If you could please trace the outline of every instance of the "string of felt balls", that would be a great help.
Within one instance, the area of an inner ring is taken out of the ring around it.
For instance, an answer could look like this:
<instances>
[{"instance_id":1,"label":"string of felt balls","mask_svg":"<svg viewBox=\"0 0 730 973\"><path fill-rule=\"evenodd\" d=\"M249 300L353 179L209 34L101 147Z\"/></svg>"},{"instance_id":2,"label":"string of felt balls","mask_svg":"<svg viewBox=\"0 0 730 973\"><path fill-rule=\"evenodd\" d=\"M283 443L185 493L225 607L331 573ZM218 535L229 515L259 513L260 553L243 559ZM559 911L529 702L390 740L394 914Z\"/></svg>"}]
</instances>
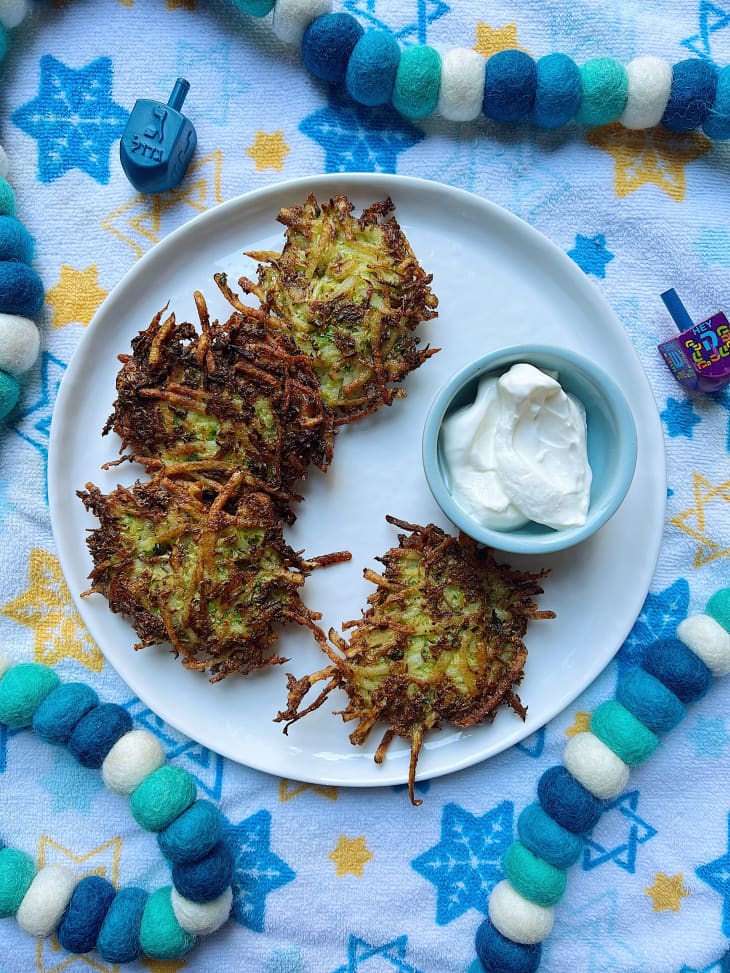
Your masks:
<instances>
[{"instance_id":1,"label":"string of felt balls","mask_svg":"<svg viewBox=\"0 0 730 973\"><path fill-rule=\"evenodd\" d=\"M85 767L99 769L106 786L114 793L127 797L132 815L142 829L156 834L159 848L171 866L172 885L149 892L135 886L116 889L108 879L93 874L77 880L71 872L53 863L38 869L31 855L0 843L0 919L14 915L23 930L40 939L55 934L61 947L78 955L94 950L107 962L117 964L133 961L143 956L156 960L177 960L189 952L200 936L211 935L229 919L232 903L233 858L223 836L223 821L217 806L198 797L195 781L185 769L166 764L161 742L147 730L134 728L129 712L115 703L101 703L93 688L81 682L63 683L52 669L36 663L11 664L0 657L0 723L11 728L31 727L38 738L50 744L67 746L71 754Z\"/></svg>"},{"instance_id":2,"label":"string of felt balls","mask_svg":"<svg viewBox=\"0 0 730 973\"><path fill-rule=\"evenodd\" d=\"M545 770L537 785L537 801L524 808L517 821L518 838L508 847L503 860L505 878L492 889L488 904L488 916L476 931L475 950L485 973L534 973L539 967L543 940L551 933L556 905L566 890L568 869L581 855L583 836L593 829L607 803L625 791L631 768L647 760L658 747L661 736L672 729L684 718L686 705L702 698L710 689L713 679L730 674L730 587L717 591L708 601L705 612L689 616L678 625L675 638L656 640L647 647L640 666L629 669L618 678L616 698L602 703L591 716L590 730L574 735L565 747L562 764Z\"/></svg>"}]
</instances>

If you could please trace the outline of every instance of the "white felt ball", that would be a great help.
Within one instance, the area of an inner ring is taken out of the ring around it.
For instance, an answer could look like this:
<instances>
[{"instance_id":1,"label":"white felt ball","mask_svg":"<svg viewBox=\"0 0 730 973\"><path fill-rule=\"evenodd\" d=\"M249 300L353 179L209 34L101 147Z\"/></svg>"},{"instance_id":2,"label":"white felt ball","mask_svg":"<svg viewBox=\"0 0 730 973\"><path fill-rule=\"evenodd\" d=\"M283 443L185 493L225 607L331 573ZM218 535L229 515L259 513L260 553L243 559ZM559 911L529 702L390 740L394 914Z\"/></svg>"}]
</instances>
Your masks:
<instances>
[{"instance_id":1,"label":"white felt ball","mask_svg":"<svg viewBox=\"0 0 730 973\"><path fill-rule=\"evenodd\" d=\"M15 375L21 374L31 368L38 356L40 345L40 335L38 329L33 321L22 316L0 313L0 370Z\"/></svg>"},{"instance_id":2,"label":"white felt ball","mask_svg":"<svg viewBox=\"0 0 730 973\"><path fill-rule=\"evenodd\" d=\"M441 77L437 110L443 117L453 121L468 121L479 117L482 111L483 104L486 62L485 58L475 50L457 48L448 51L442 58Z\"/></svg>"},{"instance_id":3,"label":"white felt ball","mask_svg":"<svg viewBox=\"0 0 730 973\"><path fill-rule=\"evenodd\" d=\"M491 893L488 906L489 917L497 930L504 936L514 942L529 945L540 942L548 936L552 929L554 921L554 908L540 906L524 898L516 891L508 880L503 880L494 887Z\"/></svg>"},{"instance_id":4,"label":"white felt ball","mask_svg":"<svg viewBox=\"0 0 730 973\"><path fill-rule=\"evenodd\" d=\"M624 791L629 780L630 767L622 760L605 744L591 732L581 732L572 737L564 749L563 762L567 770L592 794L600 800L612 799Z\"/></svg>"},{"instance_id":5,"label":"white felt ball","mask_svg":"<svg viewBox=\"0 0 730 973\"><path fill-rule=\"evenodd\" d=\"M43 938L51 934L59 924L73 893L76 883L76 878L72 873L56 865L47 865L38 871L21 902L16 914L17 922L25 932L33 936Z\"/></svg>"},{"instance_id":6,"label":"white felt ball","mask_svg":"<svg viewBox=\"0 0 730 973\"><path fill-rule=\"evenodd\" d=\"M684 619L678 626L676 630L677 637L696 655L703 661L714 677L720 677L730 674L730 635L713 617L703 614L697 614Z\"/></svg>"},{"instance_id":7,"label":"white felt ball","mask_svg":"<svg viewBox=\"0 0 730 973\"><path fill-rule=\"evenodd\" d=\"M223 925L227 920L230 914L233 897L232 889L230 885L220 896L210 902L202 903L193 902L181 896L176 888L172 887L171 902L176 919L182 928L194 935L210 935Z\"/></svg>"},{"instance_id":8,"label":"white felt ball","mask_svg":"<svg viewBox=\"0 0 730 973\"><path fill-rule=\"evenodd\" d=\"M115 793L125 796L130 795L148 775L161 767L165 762L165 753L159 740L146 730L134 729L124 735L114 744L104 760L101 770L103 779L107 787Z\"/></svg>"},{"instance_id":9,"label":"white felt ball","mask_svg":"<svg viewBox=\"0 0 730 973\"><path fill-rule=\"evenodd\" d=\"M631 129L644 129L653 127L659 124L669 100L672 82L672 68L666 61L652 56L644 56L631 61L626 67L628 82L628 94L626 106L620 120L625 127Z\"/></svg>"},{"instance_id":10,"label":"white felt ball","mask_svg":"<svg viewBox=\"0 0 730 973\"><path fill-rule=\"evenodd\" d=\"M6 179L8 178L9 172L9 161L6 153L3 147L0 144L0 177Z\"/></svg>"},{"instance_id":11,"label":"white felt ball","mask_svg":"<svg viewBox=\"0 0 730 973\"><path fill-rule=\"evenodd\" d=\"M0 0L0 23L7 29L12 29L18 26L25 18L29 11L29 5L28 0Z\"/></svg>"},{"instance_id":12,"label":"white felt ball","mask_svg":"<svg viewBox=\"0 0 730 973\"><path fill-rule=\"evenodd\" d=\"M4 675L15 663L6 657L0 654L0 680Z\"/></svg>"},{"instance_id":13,"label":"white felt ball","mask_svg":"<svg viewBox=\"0 0 730 973\"><path fill-rule=\"evenodd\" d=\"M285 43L296 45L301 43L306 28L316 19L331 12L332 0L276 0L273 13L272 28L277 37Z\"/></svg>"}]
</instances>

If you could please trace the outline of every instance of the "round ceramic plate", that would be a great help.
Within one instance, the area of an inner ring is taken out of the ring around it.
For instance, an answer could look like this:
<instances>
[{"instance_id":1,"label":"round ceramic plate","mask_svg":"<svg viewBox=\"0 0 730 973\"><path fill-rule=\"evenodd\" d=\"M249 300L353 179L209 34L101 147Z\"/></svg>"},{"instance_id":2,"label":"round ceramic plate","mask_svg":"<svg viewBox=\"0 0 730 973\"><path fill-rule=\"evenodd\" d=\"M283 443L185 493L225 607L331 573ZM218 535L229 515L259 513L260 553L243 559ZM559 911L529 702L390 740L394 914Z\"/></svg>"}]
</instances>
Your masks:
<instances>
[{"instance_id":1,"label":"round ceramic plate","mask_svg":"<svg viewBox=\"0 0 730 973\"><path fill-rule=\"evenodd\" d=\"M418 764L418 779L438 776L480 762L530 735L572 702L609 663L632 627L651 583L663 529L665 504L665 459L661 427L650 387L624 329L595 287L562 251L521 220L483 199L437 183L389 175L347 174L314 177L278 184L233 200L204 213L163 240L135 265L103 304L78 347L61 386L53 418L49 464L49 494L52 522L62 568L81 616L103 653L136 695L169 724L205 746L243 764L288 778L335 785L391 785L408 780L408 742L395 739L382 766L372 758L381 735L376 729L366 747L353 747L339 715L347 697L335 691L326 705L291 727L287 737L273 718L286 701L286 672L298 677L323 667L325 657L306 631L285 629L277 650L291 661L245 678L231 677L212 686L204 674L186 671L164 646L134 651L135 633L123 617L112 614L102 595L82 596L92 564L86 545L86 532L96 524L75 495L89 480L105 490L144 475L129 463L103 472L101 466L118 455L119 441L100 432L113 405L119 354L128 351L131 340L167 302L179 320L197 321L192 291L204 292L213 315L225 319L231 312L212 280L216 271L255 277L256 264L242 255L245 250L282 249L284 229L275 221L279 208L302 202L311 191L322 200L344 192L360 207L388 196L422 266L433 275L433 288L440 301L438 317L419 328L425 342L442 349L406 380L407 397L338 433L333 464L325 476L315 471L306 482L296 524L285 532L291 545L311 556L348 548L353 561L316 572L305 585L306 604L322 613L324 630L360 615L372 586L361 573L398 540L385 516L452 529L434 504L424 478L420 457L422 425L429 405L442 383L468 361L502 345L533 341L567 346L598 362L623 388L632 407L639 435L638 464L630 492L615 517L590 540L571 550L541 558L503 557L519 569L551 568L539 606L556 611L556 620L532 622L526 638L529 655L520 694L529 711L525 723L507 709L490 725L460 731L447 726L429 735Z\"/></svg>"}]
</instances>

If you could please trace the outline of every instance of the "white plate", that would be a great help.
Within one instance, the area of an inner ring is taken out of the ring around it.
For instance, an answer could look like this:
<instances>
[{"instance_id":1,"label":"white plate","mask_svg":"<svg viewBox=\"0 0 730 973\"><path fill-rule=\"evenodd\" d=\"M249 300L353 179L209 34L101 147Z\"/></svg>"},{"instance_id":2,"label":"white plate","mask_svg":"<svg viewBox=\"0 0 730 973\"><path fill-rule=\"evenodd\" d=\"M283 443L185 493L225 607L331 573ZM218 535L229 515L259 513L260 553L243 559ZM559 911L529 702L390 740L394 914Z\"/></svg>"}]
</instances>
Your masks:
<instances>
[{"instance_id":1,"label":"white plate","mask_svg":"<svg viewBox=\"0 0 730 973\"><path fill-rule=\"evenodd\" d=\"M332 715L347 699L341 691L284 735L272 718L285 702L285 672L300 676L320 668L325 658L307 634L293 628L283 633L278 650L292 661L248 677L209 684L205 675L186 671L163 647L134 652L135 633L124 619L111 613L103 596L81 597L91 565L84 535L95 523L74 494L90 480L106 490L139 474L131 465L102 473L100 466L117 455L118 439L99 435L114 402L118 356L167 301L179 319L197 320L192 295L197 288L207 296L213 317L230 313L211 277L217 271L255 276L255 264L241 254L246 249L281 249L284 229L274 220L281 207L303 201L311 190L321 199L346 192L358 207L391 195L397 216L423 267L434 275L433 287L440 300L439 317L420 328L425 340L443 349L406 380L407 398L340 432L330 473L309 478L296 525L286 533L291 544L311 555L349 548L353 562L317 572L307 582L304 599L323 614L324 629L360 615L372 586L362 578L362 569L396 543L396 531L383 520L386 512L415 523L435 522L448 529L425 484L420 457L422 422L438 386L469 360L500 345L530 341L563 344L595 360L622 385L634 411L639 435L638 465L629 495L615 517L591 540L573 550L542 559L509 558L517 568L552 567L540 605L558 612L555 621L532 622L526 641L530 653L520 695L529 710L526 723L505 709L491 725L459 731L447 726L429 736L418 764L418 779L439 776L490 757L531 734L571 703L610 661L633 626L651 582L663 529L666 493L663 436L652 392L627 335L597 289L562 251L521 220L481 198L440 184L386 174L323 175L272 186L215 207L172 233L137 263L105 301L81 342L63 380L53 418L49 464L49 505L61 565L81 616L104 654L135 694L168 723L205 746L243 764L294 780L354 786L397 784L408 779L408 745L396 739L381 767L371 759L381 734L374 732L367 747L353 747L340 717Z\"/></svg>"}]
</instances>

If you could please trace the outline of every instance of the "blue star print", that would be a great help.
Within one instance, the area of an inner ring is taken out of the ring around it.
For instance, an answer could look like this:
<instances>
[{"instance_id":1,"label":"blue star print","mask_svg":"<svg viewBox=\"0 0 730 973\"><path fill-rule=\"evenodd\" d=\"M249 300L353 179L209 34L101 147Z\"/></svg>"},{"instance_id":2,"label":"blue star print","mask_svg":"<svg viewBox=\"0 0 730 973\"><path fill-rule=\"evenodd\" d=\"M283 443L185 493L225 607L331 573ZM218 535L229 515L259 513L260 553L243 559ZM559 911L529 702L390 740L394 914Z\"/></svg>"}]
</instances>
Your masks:
<instances>
[{"instance_id":1,"label":"blue star print","mask_svg":"<svg viewBox=\"0 0 730 973\"><path fill-rule=\"evenodd\" d=\"M670 438L676 438L680 436L685 436L689 439L693 438L693 427L701 422L701 418L695 413L693 404L689 399L679 400L669 396L665 410L660 415L666 427Z\"/></svg>"},{"instance_id":2,"label":"blue star print","mask_svg":"<svg viewBox=\"0 0 730 973\"><path fill-rule=\"evenodd\" d=\"M640 664L646 646L655 640L674 636L677 625L687 615L689 603L689 587L686 579L680 578L668 588L656 595L651 593L647 597L637 620L623 645L616 656L620 675L627 669Z\"/></svg>"},{"instance_id":3,"label":"blue star print","mask_svg":"<svg viewBox=\"0 0 730 973\"><path fill-rule=\"evenodd\" d=\"M611 861L630 874L635 872L637 848L652 838L659 832L636 814L640 791L633 791L619 797L608 804L597 827L585 839L583 867L587 872ZM597 839L597 833L607 832L613 838L627 828L625 839L610 847L603 846Z\"/></svg>"},{"instance_id":4,"label":"blue star print","mask_svg":"<svg viewBox=\"0 0 730 973\"><path fill-rule=\"evenodd\" d=\"M22 730L17 728L11 729L4 724L0 726L0 773L4 773L7 768L7 759L8 741L14 736Z\"/></svg>"},{"instance_id":5,"label":"blue star print","mask_svg":"<svg viewBox=\"0 0 730 973\"><path fill-rule=\"evenodd\" d=\"M331 89L328 107L317 111L303 119L299 127L303 133L321 146L325 152L325 172L365 171L395 173L399 153L417 144L424 136L419 130L396 114L392 108L366 108L348 100L340 93Z\"/></svg>"},{"instance_id":6,"label":"blue star print","mask_svg":"<svg viewBox=\"0 0 730 973\"><path fill-rule=\"evenodd\" d=\"M381 946L374 946L351 934L348 945L348 959L347 964L337 968L333 973L356 973L360 970L370 969L372 965L368 961L374 958L385 962L377 962L377 969L384 971L388 966L397 973L419 973L419 971L405 960L407 944L407 936L402 936Z\"/></svg>"},{"instance_id":7,"label":"blue star print","mask_svg":"<svg viewBox=\"0 0 730 973\"><path fill-rule=\"evenodd\" d=\"M730 737L724 720L718 717L714 718L699 715L692 729L687 734L687 738L693 742L695 747L695 756L700 757L712 757L719 758L724 755L730 743Z\"/></svg>"},{"instance_id":8,"label":"blue star print","mask_svg":"<svg viewBox=\"0 0 730 973\"><path fill-rule=\"evenodd\" d=\"M683 965L679 973L728 973L730 970L730 951L719 960L709 966L700 969Z\"/></svg>"},{"instance_id":9,"label":"blue star print","mask_svg":"<svg viewBox=\"0 0 730 973\"><path fill-rule=\"evenodd\" d=\"M714 228L704 227L699 236L692 246L693 251L698 255L704 266L709 268L715 265L730 267L730 232L724 228Z\"/></svg>"},{"instance_id":10,"label":"blue star print","mask_svg":"<svg viewBox=\"0 0 730 973\"><path fill-rule=\"evenodd\" d=\"M412 861L412 867L437 888L436 923L442 926L456 919L472 907L484 913L491 888L504 877L500 860L512 840L514 806L512 802L504 801L481 817L476 817L453 803L443 808L440 842Z\"/></svg>"},{"instance_id":11,"label":"blue star print","mask_svg":"<svg viewBox=\"0 0 730 973\"><path fill-rule=\"evenodd\" d=\"M394 23L392 17L394 13L393 4L382 0L350 0L345 0L345 8L356 16L365 21L366 25L391 32L400 41L406 44L411 43L426 44L428 26L450 12L450 7L441 0L415 0L415 18L408 12L405 4L400 4L399 9L405 16L398 24ZM382 10L382 16L377 15Z\"/></svg>"},{"instance_id":12,"label":"blue star print","mask_svg":"<svg viewBox=\"0 0 730 973\"><path fill-rule=\"evenodd\" d=\"M607 250L605 236L599 233L593 237L587 237L577 233L574 248L568 252L568 256L588 275L592 275L604 279L606 275L605 266L614 258L614 254Z\"/></svg>"},{"instance_id":13,"label":"blue star print","mask_svg":"<svg viewBox=\"0 0 730 973\"><path fill-rule=\"evenodd\" d=\"M721 896L723 900L722 907L722 931L725 936L730 935L730 815L728 821L728 852L714 860L697 868L696 873L700 879Z\"/></svg>"},{"instance_id":14,"label":"blue star print","mask_svg":"<svg viewBox=\"0 0 730 973\"><path fill-rule=\"evenodd\" d=\"M267 895L292 881L296 876L294 871L270 849L271 813L265 810L261 810L238 824L224 823L225 835L234 857L233 898L232 916L242 925L257 932L263 932Z\"/></svg>"},{"instance_id":15,"label":"blue star print","mask_svg":"<svg viewBox=\"0 0 730 973\"><path fill-rule=\"evenodd\" d=\"M730 12L717 5L706 0L702 0L699 10L700 28L699 33L681 41L682 45L703 59L714 62L711 49L712 43L712 35L730 26Z\"/></svg>"},{"instance_id":16,"label":"blue star print","mask_svg":"<svg viewBox=\"0 0 730 973\"><path fill-rule=\"evenodd\" d=\"M568 945L570 959L563 969L584 973L610 973L618 969L636 971L643 969L641 959L632 948L622 937L622 924L620 918L625 910L620 907L618 889L610 889L586 900L579 896L576 901L561 903L553 936Z\"/></svg>"},{"instance_id":17,"label":"blue star print","mask_svg":"<svg viewBox=\"0 0 730 973\"><path fill-rule=\"evenodd\" d=\"M97 793L103 789L102 777L96 772L74 763L66 752L62 752L57 755L52 771L40 779L41 786L50 795L52 812L58 815L69 809L85 815L90 815L93 801Z\"/></svg>"},{"instance_id":18,"label":"blue star print","mask_svg":"<svg viewBox=\"0 0 730 973\"><path fill-rule=\"evenodd\" d=\"M542 755L545 745L546 730L543 726L542 728L522 742L516 745L517 749L533 759L537 759Z\"/></svg>"},{"instance_id":19,"label":"blue star print","mask_svg":"<svg viewBox=\"0 0 730 973\"><path fill-rule=\"evenodd\" d=\"M178 44L177 68L175 73L169 75L161 85L164 96L161 100L166 100L177 78L182 76L190 80L192 89L199 91L196 79L200 78L200 93L196 106L196 118L207 118L217 125L226 125L230 122L232 101L249 90L252 84L243 77L240 68L234 71L230 69L235 57L231 44L227 42L216 46L198 46L185 42ZM200 100L204 96L203 104Z\"/></svg>"},{"instance_id":20,"label":"blue star print","mask_svg":"<svg viewBox=\"0 0 730 973\"><path fill-rule=\"evenodd\" d=\"M50 55L44 55L40 62L41 73L38 96L15 111L12 116L13 123L38 142L38 177L41 182L50 183L73 169L80 169L102 185L108 183L110 175L109 159L111 146L123 133L129 113L111 100L112 63L109 57L99 58L79 70L72 69Z\"/></svg>"}]
</instances>

